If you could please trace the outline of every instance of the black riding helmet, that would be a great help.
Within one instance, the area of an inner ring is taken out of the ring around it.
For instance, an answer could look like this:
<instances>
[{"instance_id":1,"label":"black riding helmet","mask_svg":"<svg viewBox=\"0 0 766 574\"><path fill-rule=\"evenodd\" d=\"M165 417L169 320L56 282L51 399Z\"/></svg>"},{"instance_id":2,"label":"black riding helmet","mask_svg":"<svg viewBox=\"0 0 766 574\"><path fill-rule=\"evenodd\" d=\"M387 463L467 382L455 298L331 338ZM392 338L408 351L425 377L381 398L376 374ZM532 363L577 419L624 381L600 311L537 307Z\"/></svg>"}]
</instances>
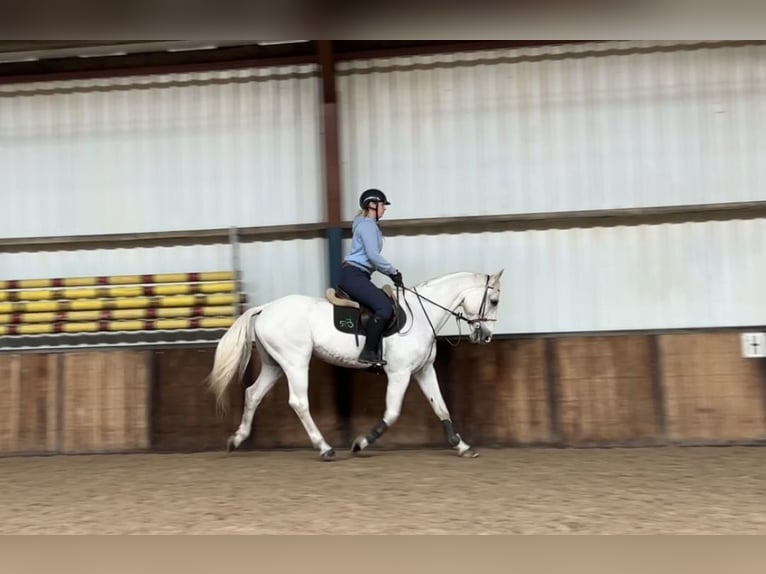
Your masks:
<instances>
[{"instance_id":1,"label":"black riding helmet","mask_svg":"<svg viewBox=\"0 0 766 574\"><path fill-rule=\"evenodd\" d=\"M390 203L387 199L385 193L380 190L376 189L366 189L360 196L359 200L359 204L362 209L367 209L369 203L374 202L382 202L386 205L390 205Z\"/></svg>"}]
</instances>

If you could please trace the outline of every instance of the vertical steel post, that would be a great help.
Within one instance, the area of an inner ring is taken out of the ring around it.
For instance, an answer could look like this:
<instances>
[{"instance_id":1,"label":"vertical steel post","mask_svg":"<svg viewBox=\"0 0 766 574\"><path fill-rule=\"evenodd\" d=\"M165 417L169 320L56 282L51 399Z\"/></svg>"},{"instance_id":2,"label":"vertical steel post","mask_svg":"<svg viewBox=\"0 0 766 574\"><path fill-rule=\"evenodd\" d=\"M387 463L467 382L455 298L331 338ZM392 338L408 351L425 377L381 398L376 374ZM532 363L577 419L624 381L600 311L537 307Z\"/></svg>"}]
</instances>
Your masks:
<instances>
[{"instance_id":1,"label":"vertical steel post","mask_svg":"<svg viewBox=\"0 0 766 574\"><path fill-rule=\"evenodd\" d=\"M326 239L328 260L327 277L330 286L338 285L342 256L342 247L339 133L335 69L332 40L319 40L317 45L322 87L321 94L322 126L324 169ZM339 430L345 442L350 443L351 396L352 390L349 370L334 367L335 395L335 408L339 423Z\"/></svg>"},{"instance_id":2,"label":"vertical steel post","mask_svg":"<svg viewBox=\"0 0 766 574\"><path fill-rule=\"evenodd\" d=\"M229 240L231 251L231 265L234 275L235 291L235 295L233 315L235 319L240 315L240 308L241 304L239 300L239 295L242 291L242 279L240 261L238 231L237 227L231 226L229 229Z\"/></svg>"},{"instance_id":3,"label":"vertical steel post","mask_svg":"<svg viewBox=\"0 0 766 574\"><path fill-rule=\"evenodd\" d=\"M321 40L317 42L322 86L322 129L324 160L325 214L328 257L328 279L330 286L337 285L342 255L342 241L340 191L340 167L339 134L335 69L335 65L331 40Z\"/></svg>"}]
</instances>

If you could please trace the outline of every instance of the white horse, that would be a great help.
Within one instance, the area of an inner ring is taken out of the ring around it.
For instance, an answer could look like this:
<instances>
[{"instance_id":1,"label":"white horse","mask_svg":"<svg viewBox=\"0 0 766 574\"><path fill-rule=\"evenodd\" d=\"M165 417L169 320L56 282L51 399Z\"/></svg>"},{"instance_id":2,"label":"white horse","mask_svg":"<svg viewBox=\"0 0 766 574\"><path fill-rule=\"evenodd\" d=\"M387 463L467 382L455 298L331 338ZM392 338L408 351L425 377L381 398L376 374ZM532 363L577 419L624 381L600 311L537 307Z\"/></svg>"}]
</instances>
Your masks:
<instances>
[{"instance_id":1,"label":"white horse","mask_svg":"<svg viewBox=\"0 0 766 574\"><path fill-rule=\"evenodd\" d=\"M213 368L207 379L209 389L216 395L218 407L225 406L226 389L233 380L240 381L249 362L254 342L262 365L255 383L247 388L241 424L227 442L227 451L237 448L250 435L253 416L260 403L282 374L286 375L289 391L289 404L301 421L314 448L319 449L321 460L335 460L334 448L325 440L310 414L308 392L309 380L308 369L312 356L339 367L366 369L371 368L357 361L363 336L341 331L334 324L334 315L340 308L331 288L324 299L294 293L246 310L225 333L217 345ZM387 364L382 367L387 377L386 407L382 419L366 436L359 435L353 442L351 452L357 453L374 443L399 417L405 392L413 376L443 426L447 442L461 456L475 457L479 455L456 431L442 396L433 363L436 355L436 335L451 317L465 321L470 327L469 341L484 344L491 342L499 300L501 271L493 275L463 272L452 273L426 281L412 288L398 289L394 299L389 286L388 295L401 306L405 322L381 339L382 352Z\"/></svg>"}]
</instances>

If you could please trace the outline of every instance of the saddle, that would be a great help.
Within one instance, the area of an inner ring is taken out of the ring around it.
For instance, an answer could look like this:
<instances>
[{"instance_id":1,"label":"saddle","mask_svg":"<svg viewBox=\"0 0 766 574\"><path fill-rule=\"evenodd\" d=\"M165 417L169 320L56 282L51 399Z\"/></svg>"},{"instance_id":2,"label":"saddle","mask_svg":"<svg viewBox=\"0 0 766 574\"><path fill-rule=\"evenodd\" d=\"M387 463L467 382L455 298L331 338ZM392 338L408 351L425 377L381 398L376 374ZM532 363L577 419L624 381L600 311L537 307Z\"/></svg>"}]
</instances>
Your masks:
<instances>
[{"instance_id":1,"label":"saddle","mask_svg":"<svg viewBox=\"0 0 766 574\"><path fill-rule=\"evenodd\" d=\"M333 306L333 323L336 329L341 332L355 335L358 343L358 335L366 335L368 323L373 315L373 311L352 298L339 287L326 289L326 298ZM390 285L383 285L382 290L389 298L393 306L394 312L384 329L381 339L385 338L399 331L405 323L406 315L395 299L393 290Z\"/></svg>"}]
</instances>

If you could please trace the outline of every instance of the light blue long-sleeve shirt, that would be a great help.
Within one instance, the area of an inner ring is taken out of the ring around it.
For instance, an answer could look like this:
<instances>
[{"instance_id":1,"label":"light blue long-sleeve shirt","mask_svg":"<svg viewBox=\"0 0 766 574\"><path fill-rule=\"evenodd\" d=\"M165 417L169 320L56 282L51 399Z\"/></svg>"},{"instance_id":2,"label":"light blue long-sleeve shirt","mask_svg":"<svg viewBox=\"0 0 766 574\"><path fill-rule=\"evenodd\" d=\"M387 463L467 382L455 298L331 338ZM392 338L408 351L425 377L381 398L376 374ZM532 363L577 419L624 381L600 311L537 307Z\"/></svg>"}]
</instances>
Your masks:
<instances>
[{"instance_id":1,"label":"light blue long-sleeve shirt","mask_svg":"<svg viewBox=\"0 0 766 574\"><path fill-rule=\"evenodd\" d=\"M396 272L396 268L381 255L383 243L383 235L376 221L370 218L359 215L354 218L352 225L352 242L350 254L344 259L349 263L362 268L371 273L376 270L388 276Z\"/></svg>"}]
</instances>

